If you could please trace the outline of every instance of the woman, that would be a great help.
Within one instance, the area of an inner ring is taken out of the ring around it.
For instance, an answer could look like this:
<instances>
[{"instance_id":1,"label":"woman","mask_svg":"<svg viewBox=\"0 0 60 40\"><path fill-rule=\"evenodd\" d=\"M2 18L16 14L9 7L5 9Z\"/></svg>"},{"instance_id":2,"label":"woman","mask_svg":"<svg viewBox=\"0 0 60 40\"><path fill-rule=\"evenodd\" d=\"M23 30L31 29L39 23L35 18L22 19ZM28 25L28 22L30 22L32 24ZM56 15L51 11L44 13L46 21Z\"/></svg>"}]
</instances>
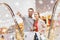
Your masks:
<instances>
[{"instance_id":1,"label":"woman","mask_svg":"<svg viewBox=\"0 0 60 40\"><path fill-rule=\"evenodd\" d=\"M35 20L34 21L33 27L35 32L40 32L41 33L45 32L46 28L45 22L41 19L39 13L37 12L35 12L34 15Z\"/></svg>"}]
</instances>

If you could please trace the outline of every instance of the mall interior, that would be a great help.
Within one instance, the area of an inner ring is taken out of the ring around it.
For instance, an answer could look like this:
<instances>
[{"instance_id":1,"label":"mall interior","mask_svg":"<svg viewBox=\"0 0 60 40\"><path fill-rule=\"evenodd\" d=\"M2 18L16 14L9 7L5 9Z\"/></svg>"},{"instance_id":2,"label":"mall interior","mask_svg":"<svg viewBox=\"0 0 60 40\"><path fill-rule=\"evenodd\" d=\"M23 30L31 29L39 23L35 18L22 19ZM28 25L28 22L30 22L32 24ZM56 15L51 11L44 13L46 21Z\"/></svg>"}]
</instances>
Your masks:
<instances>
[{"instance_id":1,"label":"mall interior","mask_svg":"<svg viewBox=\"0 0 60 40\"><path fill-rule=\"evenodd\" d=\"M0 40L60 40L60 0L0 0ZM34 10L32 17L32 19L28 17L26 17L29 16L28 12L32 13L30 11L31 11ZM37 23L37 22L35 23L36 20L37 19L36 15L38 14L40 21ZM29 26L31 26L31 30L29 32L27 29L29 28L30 30ZM23 18L21 17L26 16L25 18L24 20ZM29 11L29 8L33 10L31 10ZM33 23L33 24L32 26L32 21ZM28 31L23 31L26 30L27 30ZM38 24L39 22L39 25L36 24ZM35 31L38 30L37 32ZM22 16L20 15L24 15ZM34 22L35 24L34 26ZM33 18L33 21L32 20Z\"/></svg>"}]
</instances>

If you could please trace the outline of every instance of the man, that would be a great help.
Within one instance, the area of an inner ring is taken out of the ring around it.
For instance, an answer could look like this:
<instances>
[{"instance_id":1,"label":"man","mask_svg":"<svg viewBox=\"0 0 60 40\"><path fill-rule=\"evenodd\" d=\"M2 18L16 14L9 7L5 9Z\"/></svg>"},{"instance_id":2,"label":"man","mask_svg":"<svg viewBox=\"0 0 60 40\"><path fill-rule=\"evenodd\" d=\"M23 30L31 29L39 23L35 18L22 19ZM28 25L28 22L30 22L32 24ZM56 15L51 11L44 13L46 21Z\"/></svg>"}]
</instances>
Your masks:
<instances>
[{"instance_id":1,"label":"man","mask_svg":"<svg viewBox=\"0 0 60 40\"><path fill-rule=\"evenodd\" d=\"M28 16L24 15L26 16L22 16L18 11L17 15L18 15L23 19L24 25L24 31L28 32L32 30L33 29L33 25L34 21L32 17L33 13L34 13L34 9L33 8L29 8L28 11Z\"/></svg>"}]
</instances>

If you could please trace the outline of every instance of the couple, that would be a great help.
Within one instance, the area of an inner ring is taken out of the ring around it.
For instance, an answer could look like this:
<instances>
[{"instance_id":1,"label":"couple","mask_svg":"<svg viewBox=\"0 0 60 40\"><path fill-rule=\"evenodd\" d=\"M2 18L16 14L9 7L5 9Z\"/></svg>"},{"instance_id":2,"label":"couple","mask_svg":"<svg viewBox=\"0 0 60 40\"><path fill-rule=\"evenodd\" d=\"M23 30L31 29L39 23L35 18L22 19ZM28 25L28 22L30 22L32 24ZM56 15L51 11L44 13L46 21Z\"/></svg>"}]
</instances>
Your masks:
<instances>
[{"instance_id":1,"label":"couple","mask_svg":"<svg viewBox=\"0 0 60 40\"><path fill-rule=\"evenodd\" d=\"M18 11L17 15L18 15L23 19L24 25L24 31L27 32L35 31L36 32L44 31L46 29L44 29L46 26L44 21L40 19L40 17L39 13L33 11L35 10L33 8L29 8L28 11L28 16L22 16ZM35 19L32 18L33 13L34 13L34 17ZM43 29L42 30L42 28L43 28Z\"/></svg>"}]
</instances>

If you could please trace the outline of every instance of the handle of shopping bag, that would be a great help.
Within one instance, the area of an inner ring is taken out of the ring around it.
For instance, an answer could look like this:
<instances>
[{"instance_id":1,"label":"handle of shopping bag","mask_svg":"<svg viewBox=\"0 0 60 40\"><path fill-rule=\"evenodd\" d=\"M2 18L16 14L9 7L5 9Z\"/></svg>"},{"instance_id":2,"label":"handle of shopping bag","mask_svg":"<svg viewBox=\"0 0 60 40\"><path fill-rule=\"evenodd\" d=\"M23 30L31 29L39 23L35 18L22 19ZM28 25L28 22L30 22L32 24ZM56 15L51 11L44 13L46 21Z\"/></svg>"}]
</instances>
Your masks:
<instances>
[{"instance_id":1,"label":"handle of shopping bag","mask_svg":"<svg viewBox=\"0 0 60 40\"><path fill-rule=\"evenodd\" d=\"M56 0L56 1L53 7L52 12L51 22L50 27L48 34L48 40L50 37L50 33L53 26L53 19L55 15L56 8L59 0Z\"/></svg>"},{"instance_id":2,"label":"handle of shopping bag","mask_svg":"<svg viewBox=\"0 0 60 40\"><path fill-rule=\"evenodd\" d=\"M19 32L20 34L20 28L17 22L15 18L14 19L15 16L13 11L9 5L5 3L0 3L6 6L9 10L13 19L15 23L16 26L17 24Z\"/></svg>"}]
</instances>

